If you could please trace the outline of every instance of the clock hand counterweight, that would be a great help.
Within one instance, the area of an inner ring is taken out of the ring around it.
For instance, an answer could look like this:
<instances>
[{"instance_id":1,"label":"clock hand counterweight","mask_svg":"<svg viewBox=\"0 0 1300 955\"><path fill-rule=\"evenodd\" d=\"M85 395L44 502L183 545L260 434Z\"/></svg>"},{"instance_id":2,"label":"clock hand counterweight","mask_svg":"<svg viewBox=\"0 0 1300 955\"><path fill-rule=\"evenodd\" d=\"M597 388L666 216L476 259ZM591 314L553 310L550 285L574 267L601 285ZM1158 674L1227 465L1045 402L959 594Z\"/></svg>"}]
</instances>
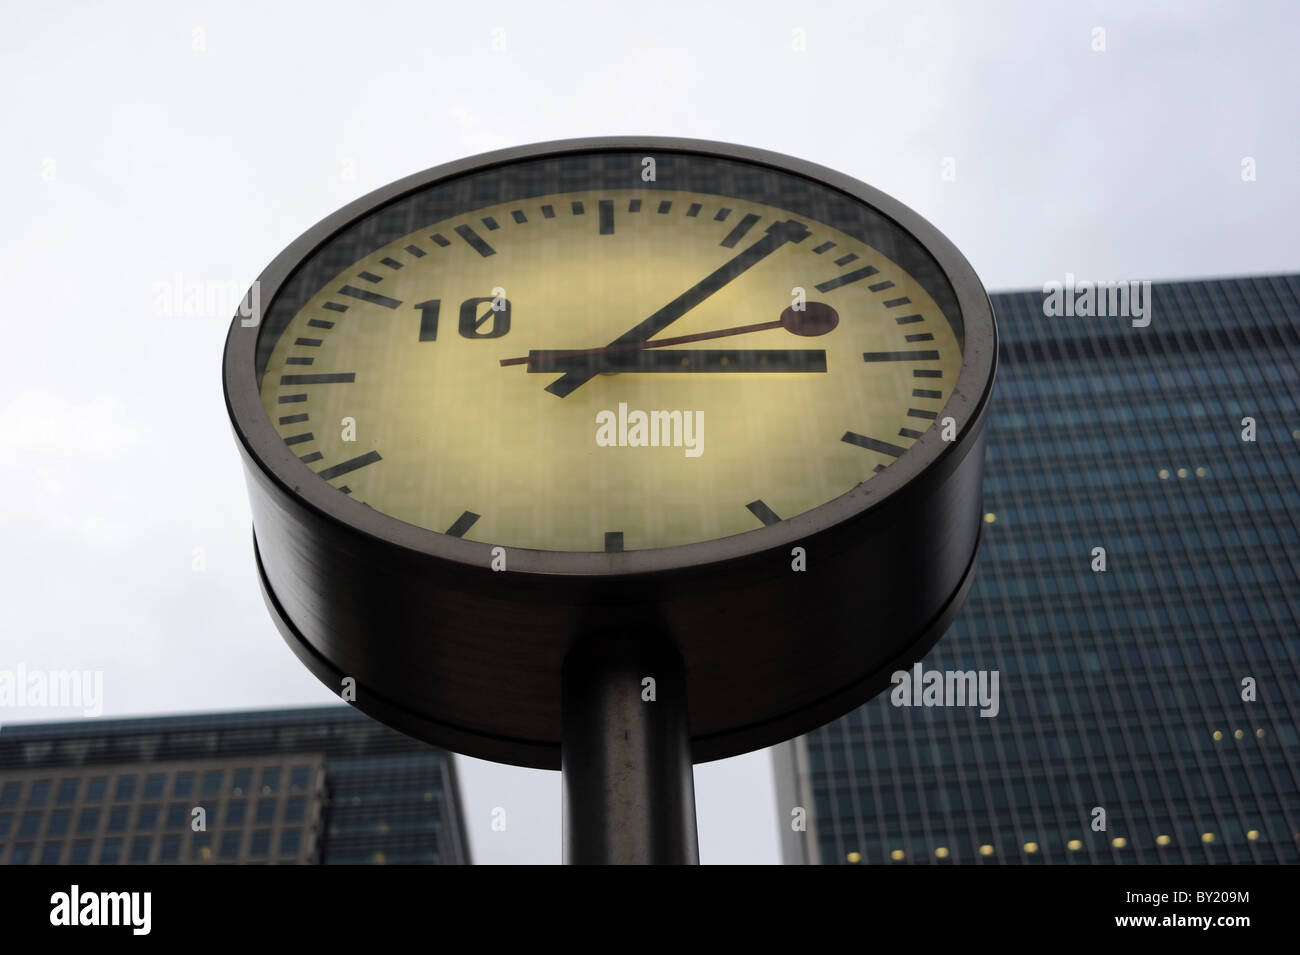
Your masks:
<instances>
[{"instance_id":1,"label":"clock hand counterweight","mask_svg":"<svg viewBox=\"0 0 1300 955\"><path fill-rule=\"evenodd\" d=\"M806 227L794 219L772 224L768 229L765 236L741 252L701 281L615 340L611 345L646 341L678 319L688 311L788 242L802 242L810 233ZM559 397L565 397L599 373L598 369L582 369L567 372L544 389Z\"/></svg>"}]
</instances>

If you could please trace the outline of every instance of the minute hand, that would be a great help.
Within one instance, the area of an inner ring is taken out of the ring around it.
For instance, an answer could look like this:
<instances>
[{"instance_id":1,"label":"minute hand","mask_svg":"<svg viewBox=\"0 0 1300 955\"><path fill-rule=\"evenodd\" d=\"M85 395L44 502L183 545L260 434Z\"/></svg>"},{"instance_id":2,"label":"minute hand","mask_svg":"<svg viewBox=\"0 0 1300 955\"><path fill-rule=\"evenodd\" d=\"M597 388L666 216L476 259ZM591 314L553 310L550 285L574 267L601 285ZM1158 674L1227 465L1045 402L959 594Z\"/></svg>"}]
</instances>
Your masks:
<instances>
[{"instance_id":1,"label":"minute hand","mask_svg":"<svg viewBox=\"0 0 1300 955\"><path fill-rule=\"evenodd\" d=\"M634 327L614 340L611 345L646 341L667 327L705 299L788 242L801 242L810 234L808 228L793 220L786 220L769 226L764 237L752 244L698 283ZM599 373L598 362L593 361L591 370L569 371L547 386L545 390L559 397L565 397Z\"/></svg>"}]
</instances>

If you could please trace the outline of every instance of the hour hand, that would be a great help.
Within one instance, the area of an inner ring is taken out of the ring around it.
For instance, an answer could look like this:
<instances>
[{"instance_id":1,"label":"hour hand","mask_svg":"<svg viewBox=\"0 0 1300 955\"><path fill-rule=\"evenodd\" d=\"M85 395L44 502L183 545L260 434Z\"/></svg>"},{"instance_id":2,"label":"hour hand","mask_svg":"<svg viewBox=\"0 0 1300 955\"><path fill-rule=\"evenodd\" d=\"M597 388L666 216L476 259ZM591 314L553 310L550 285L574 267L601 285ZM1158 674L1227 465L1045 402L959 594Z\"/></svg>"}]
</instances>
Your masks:
<instances>
[{"instance_id":1,"label":"hour hand","mask_svg":"<svg viewBox=\"0 0 1300 955\"><path fill-rule=\"evenodd\" d=\"M620 373L742 373L771 372L775 373L826 372L826 352L820 349L665 349L592 352L530 351L526 369L531 373L562 373L579 375L584 380L597 374Z\"/></svg>"}]
</instances>

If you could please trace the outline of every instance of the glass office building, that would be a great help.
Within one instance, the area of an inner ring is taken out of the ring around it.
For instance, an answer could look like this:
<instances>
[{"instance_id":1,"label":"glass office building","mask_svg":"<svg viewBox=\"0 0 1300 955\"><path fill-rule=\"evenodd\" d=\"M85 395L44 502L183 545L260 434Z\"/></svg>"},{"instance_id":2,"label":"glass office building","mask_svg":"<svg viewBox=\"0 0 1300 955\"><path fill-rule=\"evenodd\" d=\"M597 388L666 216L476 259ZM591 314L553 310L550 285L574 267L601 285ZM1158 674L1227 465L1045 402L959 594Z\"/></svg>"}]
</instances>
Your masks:
<instances>
[{"instance_id":1,"label":"glass office building","mask_svg":"<svg viewBox=\"0 0 1300 955\"><path fill-rule=\"evenodd\" d=\"M924 670L999 672L998 715L981 717L978 706L894 706L888 692L842 719L778 749L775 765L784 856L788 863L1294 863L1300 860L1300 585L1300 412L1300 275L1153 284L1149 326L1135 328L1127 318L1048 317L1041 291L992 295L1002 337L1001 361L988 430L982 550L976 581L962 614L924 662ZM794 828L799 807L806 811L806 832Z\"/></svg>"},{"instance_id":2,"label":"glass office building","mask_svg":"<svg viewBox=\"0 0 1300 955\"><path fill-rule=\"evenodd\" d=\"M6 726L0 736L0 864L241 863L296 864L469 863L469 855L453 756L387 728L347 706Z\"/></svg>"}]
</instances>

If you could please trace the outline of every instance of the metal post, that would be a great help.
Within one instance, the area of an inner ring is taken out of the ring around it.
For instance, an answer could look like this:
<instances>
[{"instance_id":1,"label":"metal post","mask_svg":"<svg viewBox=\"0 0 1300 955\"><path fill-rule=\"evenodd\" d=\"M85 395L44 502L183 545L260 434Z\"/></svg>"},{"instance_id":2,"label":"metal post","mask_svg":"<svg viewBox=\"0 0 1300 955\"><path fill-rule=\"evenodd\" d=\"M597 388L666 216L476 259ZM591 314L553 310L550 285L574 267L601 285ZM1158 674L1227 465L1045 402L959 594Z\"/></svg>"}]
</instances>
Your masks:
<instances>
[{"instance_id":1,"label":"metal post","mask_svg":"<svg viewBox=\"0 0 1300 955\"><path fill-rule=\"evenodd\" d=\"M579 638L566 655L562 678L562 760L565 862L569 864L699 864L685 676L680 655L667 639L639 633L601 632Z\"/></svg>"}]
</instances>

